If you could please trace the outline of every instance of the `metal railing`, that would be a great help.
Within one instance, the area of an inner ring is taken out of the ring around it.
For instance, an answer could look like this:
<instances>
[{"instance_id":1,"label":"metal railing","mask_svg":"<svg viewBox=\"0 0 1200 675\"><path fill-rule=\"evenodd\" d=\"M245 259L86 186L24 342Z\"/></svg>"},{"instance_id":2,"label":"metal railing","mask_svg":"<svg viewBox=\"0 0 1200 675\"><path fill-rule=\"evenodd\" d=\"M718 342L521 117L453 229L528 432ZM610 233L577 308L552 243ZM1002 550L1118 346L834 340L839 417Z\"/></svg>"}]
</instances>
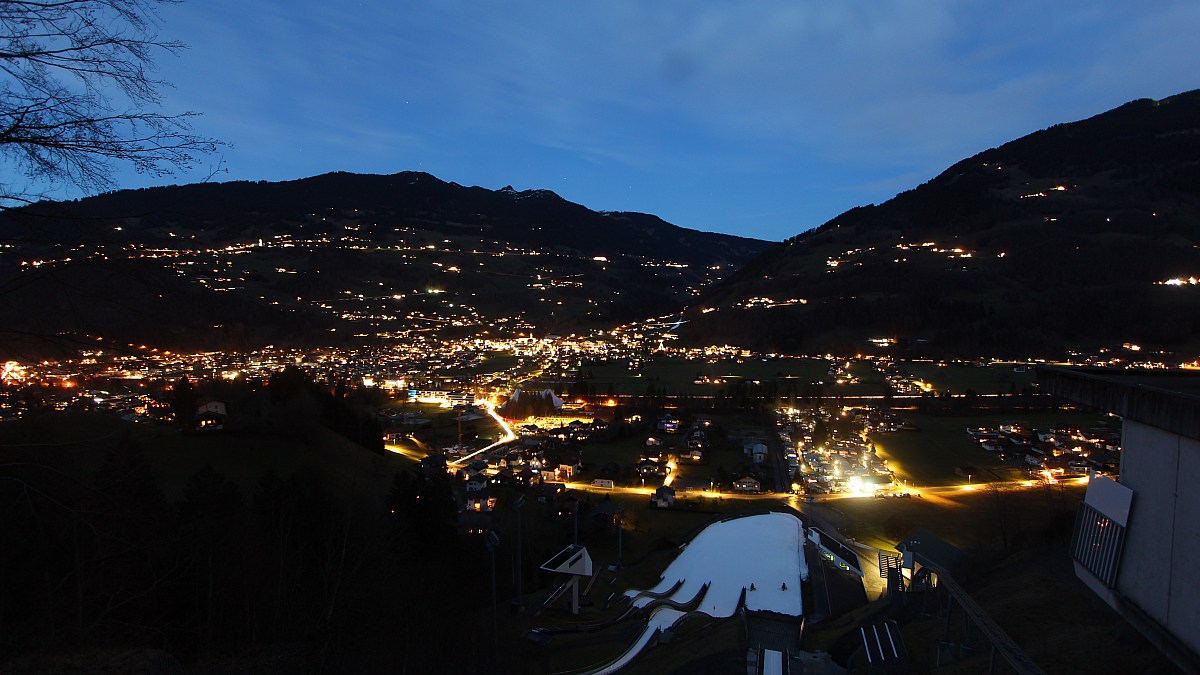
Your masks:
<instances>
[{"instance_id":1,"label":"metal railing","mask_svg":"<svg viewBox=\"0 0 1200 675\"><path fill-rule=\"evenodd\" d=\"M1104 514L1085 502L1081 505L1078 513L1071 545L1071 553L1073 558L1109 588L1115 588L1123 549L1125 528Z\"/></svg>"}]
</instances>

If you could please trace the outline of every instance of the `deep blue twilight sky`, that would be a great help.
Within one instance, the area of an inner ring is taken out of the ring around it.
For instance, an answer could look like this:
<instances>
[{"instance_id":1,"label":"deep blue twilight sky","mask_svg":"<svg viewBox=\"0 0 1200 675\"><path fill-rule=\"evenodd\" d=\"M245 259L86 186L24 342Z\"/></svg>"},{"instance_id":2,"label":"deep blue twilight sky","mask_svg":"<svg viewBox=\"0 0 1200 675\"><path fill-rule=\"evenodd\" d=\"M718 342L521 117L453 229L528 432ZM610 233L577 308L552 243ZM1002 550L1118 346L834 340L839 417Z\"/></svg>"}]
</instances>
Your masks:
<instances>
[{"instance_id":1,"label":"deep blue twilight sky","mask_svg":"<svg viewBox=\"0 0 1200 675\"><path fill-rule=\"evenodd\" d=\"M1006 0L742 0L573 1L481 0L331 2L327 0L192 0L162 10L161 35L190 45L179 57L159 57L160 74L176 86L165 96L166 111L198 110L197 131L230 142L219 158L227 171L216 180L287 180L338 170L373 173L419 170L466 185L553 190L592 209L644 211L685 227L779 240L813 227L858 204L877 203L925 181L960 159L1052 124L1086 118L1136 98L1159 98L1200 87L1200 3L1195 0ZM164 181L122 172L119 188L200 180L209 167Z\"/></svg>"}]
</instances>

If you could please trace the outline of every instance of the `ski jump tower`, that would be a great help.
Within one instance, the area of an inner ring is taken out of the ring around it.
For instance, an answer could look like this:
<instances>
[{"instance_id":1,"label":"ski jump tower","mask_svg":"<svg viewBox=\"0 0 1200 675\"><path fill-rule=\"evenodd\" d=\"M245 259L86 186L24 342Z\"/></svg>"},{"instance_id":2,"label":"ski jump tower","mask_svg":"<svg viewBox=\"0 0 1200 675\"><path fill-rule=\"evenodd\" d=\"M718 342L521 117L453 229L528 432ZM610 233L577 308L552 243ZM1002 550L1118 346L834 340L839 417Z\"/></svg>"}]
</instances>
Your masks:
<instances>
[{"instance_id":1,"label":"ski jump tower","mask_svg":"<svg viewBox=\"0 0 1200 675\"><path fill-rule=\"evenodd\" d=\"M578 614L580 605L579 594L579 584L581 579L591 577L593 573L593 565L592 560L586 548L581 545L573 544L568 546L542 565L540 569L553 573L569 575L571 579L567 582L570 587L571 593L570 607L573 614Z\"/></svg>"}]
</instances>

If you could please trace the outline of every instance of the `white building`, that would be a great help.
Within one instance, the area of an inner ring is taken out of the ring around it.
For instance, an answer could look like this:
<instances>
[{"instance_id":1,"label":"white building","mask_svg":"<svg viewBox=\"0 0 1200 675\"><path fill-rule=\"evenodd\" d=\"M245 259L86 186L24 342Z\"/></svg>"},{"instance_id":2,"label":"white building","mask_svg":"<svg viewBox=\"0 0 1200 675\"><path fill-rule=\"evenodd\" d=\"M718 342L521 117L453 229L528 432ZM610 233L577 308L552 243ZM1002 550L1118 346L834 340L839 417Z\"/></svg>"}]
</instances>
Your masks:
<instances>
[{"instance_id":1,"label":"white building","mask_svg":"<svg viewBox=\"0 0 1200 675\"><path fill-rule=\"evenodd\" d=\"M1043 388L1061 397L1123 417L1120 480L1093 477L1079 511L1071 551L1077 576L1186 672L1200 672L1200 586L1194 582L1200 566L1200 490L1195 490L1195 479L1200 473L1200 376L1182 374L1178 371L1123 371L1039 367L1038 380Z\"/></svg>"}]
</instances>

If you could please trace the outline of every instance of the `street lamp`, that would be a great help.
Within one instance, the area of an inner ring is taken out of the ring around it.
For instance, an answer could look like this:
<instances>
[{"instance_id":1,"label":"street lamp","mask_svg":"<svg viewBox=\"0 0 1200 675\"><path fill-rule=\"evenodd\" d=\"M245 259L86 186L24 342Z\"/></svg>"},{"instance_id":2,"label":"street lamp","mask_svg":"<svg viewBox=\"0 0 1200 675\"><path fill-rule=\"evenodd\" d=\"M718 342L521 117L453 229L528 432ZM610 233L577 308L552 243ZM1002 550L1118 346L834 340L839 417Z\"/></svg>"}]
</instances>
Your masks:
<instances>
[{"instance_id":1,"label":"street lamp","mask_svg":"<svg viewBox=\"0 0 1200 675\"><path fill-rule=\"evenodd\" d=\"M620 569L622 564L622 547L623 525L623 519L624 503L618 503L617 511L618 521L618 555L617 568Z\"/></svg>"},{"instance_id":2,"label":"street lamp","mask_svg":"<svg viewBox=\"0 0 1200 675\"><path fill-rule=\"evenodd\" d=\"M522 555L522 511L525 501L525 496L520 494L513 504L513 508L517 514L517 568L516 572L517 580L517 604L518 612L521 611L523 604L523 578Z\"/></svg>"},{"instance_id":3,"label":"street lamp","mask_svg":"<svg viewBox=\"0 0 1200 675\"><path fill-rule=\"evenodd\" d=\"M498 632L496 578L495 551L499 543L499 536L493 531L490 530L485 534L483 543L485 548L490 553L490 570L492 597L492 618L493 658L498 658Z\"/></svg>"}]
</instances>

